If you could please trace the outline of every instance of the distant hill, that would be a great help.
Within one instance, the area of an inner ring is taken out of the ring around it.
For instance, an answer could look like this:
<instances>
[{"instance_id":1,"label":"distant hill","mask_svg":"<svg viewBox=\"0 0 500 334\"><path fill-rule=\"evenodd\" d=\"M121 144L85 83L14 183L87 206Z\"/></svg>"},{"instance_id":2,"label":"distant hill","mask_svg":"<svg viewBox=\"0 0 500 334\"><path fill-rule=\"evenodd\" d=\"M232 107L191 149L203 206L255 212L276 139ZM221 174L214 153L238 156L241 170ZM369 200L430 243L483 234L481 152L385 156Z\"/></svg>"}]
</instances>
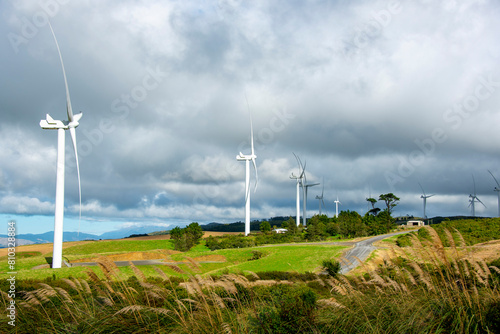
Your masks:
<instances>
[{"instance_id":1,"label":"distant hill","mask_svg":"<svg viewBox=\"0 0 500 334\"><path fill-rule=\"evenodd\" d=\"M240 221L234 223L222 224L214 222L200 226L204 231L221 232L239 232L244 233L245 223ZM269 219L255 220L250 223L250 231L260 231L260 225L262 222L267 220L272 226L276 225L276 226L280 227L282 222L288 220L290 217L277 216L279 217L273 217Z\"/></svg>"},{"instance_id":2,"label":"distant hill","mask_svg":"<svg viewBox=\"0 0 500 334\"><path fill-rule=\"evenodd\" d=\"M430 224L438 224L444 221L452 221L461 220L472 219L476 219L491 218L489 217L477 217L469 216L455 216L445 217L438 216L427 220L431 221L430 222Z\"/></svg>"},{"instance_id":3,"label":"distant hill","mask_svg":"<svg viewBox=\"0 0 500 334\"><path fill-rule=\"evenodd\" d=\"M73 241L86 240L113 239L119 239L133 236L148 235L168 234L171 229L178 225L166 225L157 225L137 226L106 232L100 235L83 233L71 232L63 232L63 242ZM16 235L17 245L48 243L53 243L53 231L49 231L41 234L22 234ZM239 221L234 223L224 224L214 222L207 224L201 226L204 231L223 232L239 232L244 233L244 222ZM270 222L271 226L275 225L280 227L282 222L288 220L289 216L280 216L267 219L259 220L255 220L250 223L250 231L259 231L261 222L266 220ZM0 248L4 248L8 246L7 239L8 235L0 235Z\"/></svg>"},{"instance_id":4,"label":"distant hill","mask_svg":"<svg viewBox=\"0 0 500 334\"><path fill-rule=\"evenodd\" d=\"M53 237L54 233L55 232L51 231L40 234L20 234L16 235L16 245L38 244L43 243L53 243ZM63 232L63 241L66 242L70 241L87 240L98 240L99 236L92 234L83 233L73 232ZM8 247L7 235L0 235L0 248Z\"/></svg>"},{"instance_id":5,"label":"distant hill","mask_svg":"<svg viewBox=\"0 0 500 334\"><path fill-rule=\"evenodd\" d=\"M128 237L132 235L141 235L153 233L153 232L169 230L175 227L177 225L171 225L167 226L163 225L146 225L148 226L138 227L136 226L108 232L104 233L99 236L100 239L118 239Z\"/></svg>"}]
</instances>

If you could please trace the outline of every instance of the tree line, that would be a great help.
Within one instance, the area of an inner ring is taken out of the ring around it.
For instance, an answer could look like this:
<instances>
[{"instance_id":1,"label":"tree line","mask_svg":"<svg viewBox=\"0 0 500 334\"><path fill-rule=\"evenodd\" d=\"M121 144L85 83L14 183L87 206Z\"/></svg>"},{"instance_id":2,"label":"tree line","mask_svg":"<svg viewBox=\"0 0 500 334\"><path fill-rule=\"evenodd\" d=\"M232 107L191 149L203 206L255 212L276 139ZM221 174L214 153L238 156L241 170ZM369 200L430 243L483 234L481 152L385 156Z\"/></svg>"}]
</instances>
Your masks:
<instances>
[{"instance_id":1,"label":"tree line","mask_svg":"<svg viewBox=\"0 0 500 334\"><path fill-rule=\"evenodd\" d=\"M380 209L375 207L377 200L373 198L367 198L373 207L363 216L354 211L342 211L338 217L329 217L325 215L316 215L307 220L307 228L301 224L297 225L295 219L291 217L286 220L281 220L280 227L286 229L286 233L272 233L272 229L278 227L267 221L260 222L260 234L252 234L248 237L234 235L230 236L215 237L211 236L206 239L206 246L212 250L219 249L252 247L264 244L276 244L288 242L325 241L328 237L351 238L383 234L388 233L395 227L395 221L390 214L398 204L399 198L391 193L379 195L379 200L384 203L385 209ZM184 228L176 227L169 232L176 250L187 251L200 242L204 233L201 226L194 222Z\"/></svg>"}]
</instances>

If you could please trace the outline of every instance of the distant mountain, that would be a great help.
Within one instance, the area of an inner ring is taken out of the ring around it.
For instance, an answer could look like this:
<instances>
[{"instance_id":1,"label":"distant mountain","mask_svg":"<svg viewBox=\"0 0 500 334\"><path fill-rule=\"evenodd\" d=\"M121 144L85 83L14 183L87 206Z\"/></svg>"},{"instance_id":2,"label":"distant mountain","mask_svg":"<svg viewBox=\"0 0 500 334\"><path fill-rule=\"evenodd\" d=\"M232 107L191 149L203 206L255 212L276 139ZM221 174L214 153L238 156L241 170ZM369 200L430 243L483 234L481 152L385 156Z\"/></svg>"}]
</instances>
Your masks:
<instances>
[{"instance_id":1,"label":"distant mountain","mask_svg":"<svg viewBox=\"0 0 500 334\"><path fill-rule=\"evenodd\" d=\"M20 234L16 235L16 245L38 244L41 243L53 243L53 237L54 233L55 232L51 231L40 234ZM63 232L63 241L66 242L70 241L87 240L95 240L99 239L99 236L91 234L83 233L73 232ZM0 248L4 248L8 246L7 239L8 235L0 235Z\"/></svg>"},{"instance_id":2,"label":"distant mountain","mask_svg":"<svg viewBox=\"0 0 500 334\"><path fill-rule=\"evenodd\" d=\"M172 225L168 226L160 225L148 225L150 226L138 227L131 227L108 232L98 235L85 233L71 232L63 232L63 242L85 240L114 239L119 239L127 237L131 235L148 234L157 231L162 231L176 227ZM47 243L52 243L54 232L50 231L39 234L20 234L16 235L16 245L36 244ZM0 248L8 247L8 236L0 234Z\"/></svg>"},{"instance_id":3,"label":"distant mountain","mask_svg":"<svg viewBox=\"0 0 500 334\"><path fill-rule=\"evenodd\" d=\"M108 232L101 234L97 239L119 239L127 237L134 234L136 235L143 234L148 234L154 232L160 231L169 230L175 227L177 225L171 225L167 226L161 225L147 225L149 226L138 227L136 226Z\"/></svg>"},{"instance_id":4,"label":"distant mountain","mask_svg":"<svg viewBox=\"0 0 500 334\"><path fill-rule=\"evenodd\" d=\"M107 232L100 235L82 233L72 232L63 232L63 242L85 240L114 239L119 239L128 237L132 235L141 235L158 232L154 234L165 234L177 225L150 225L139 227L135 226ZM53 243L53 231L49 231L41 234L22 234L16 235L16 239L17 245L48 243ZM239 232L244 233L244 223L240 221L234 223L226 224L222 224L214 222L207 224L201 226L204 231L231 232ZM274 217L267 220L273 225L280 226L282 221L286 220L290 217ZM250 225L250 231L258 231L263 220L253 220ZM0 235L0 248L4 248L8 246L7 239L8 235Z\"/></svg>"},{"instance_id":5,"label":"distant mountain","mask_svg":"<svg viewBox=\"0 0 500 334\"><path fill-rule=\"evenodd\" d=\"M15 246L19 246L24 245L34 244L35 242L28 240L17 238L16 239ZM9 247L9 242L7 237L0 237L0 248L5 248Z\"/></svg>"}]
</instances>

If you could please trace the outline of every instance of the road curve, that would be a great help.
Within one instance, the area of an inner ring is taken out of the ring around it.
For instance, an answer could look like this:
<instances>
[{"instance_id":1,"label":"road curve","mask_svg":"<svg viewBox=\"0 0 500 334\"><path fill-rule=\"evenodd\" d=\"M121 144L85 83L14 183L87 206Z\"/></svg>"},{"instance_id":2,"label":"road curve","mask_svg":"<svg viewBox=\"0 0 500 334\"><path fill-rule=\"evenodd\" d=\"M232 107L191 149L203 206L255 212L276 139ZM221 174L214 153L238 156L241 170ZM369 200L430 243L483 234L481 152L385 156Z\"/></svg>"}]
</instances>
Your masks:
<instances>
[{"instance_id":1,"label":"road curve","mask_svg":"<svg viewBox=\"0 0 500 334\"><path fill-rule=\"evenodd\" d=\"M354 247L347 252L340 260L341 264L341 268L340 273L345 274L357 267L361 264L359 260L364 261L368 258L372 251L374 251L377 247L373 246L373 243L395 235L404 234L412 231L404 231L400 232L387 234L375 236L355 243Z\"/></svg>"}]
</instances>

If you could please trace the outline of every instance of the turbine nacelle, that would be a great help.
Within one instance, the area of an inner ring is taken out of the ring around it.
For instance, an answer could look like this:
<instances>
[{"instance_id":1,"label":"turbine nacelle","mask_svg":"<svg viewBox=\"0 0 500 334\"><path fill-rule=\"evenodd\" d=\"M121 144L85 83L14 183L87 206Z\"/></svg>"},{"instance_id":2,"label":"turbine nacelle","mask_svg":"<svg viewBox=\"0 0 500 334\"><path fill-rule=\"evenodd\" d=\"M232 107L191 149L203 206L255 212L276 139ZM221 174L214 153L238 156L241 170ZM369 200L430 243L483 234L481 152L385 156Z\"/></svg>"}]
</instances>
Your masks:
<instances>
[{"instance_id":1,"label":"turbine nacelle","mask_svg":"<svg viewBox=\"0 0 500 334\"><path fill-rule=\"evenodd\" d=\"M240 152L240 154L236 156L236 159L239 161L254 160L258 157L257 156L253 154L249 155L245 155Z\"/></svg>"},{"instance_id":2,"label":"turbine nacelle","mask_svg":"<svg viewBox=\"0 0 500 334\"><path fill-rule=\"evenodd\" d=\"M84 113L80 113L76 115L74 115L73 121L65 121L55 120L48 114L46 114L46 119L40 121L40 127L44 129L62 129L67 130L71 128L75 128L79 126L79 121L82 117Z\"/></svg>"}]
</instances>

